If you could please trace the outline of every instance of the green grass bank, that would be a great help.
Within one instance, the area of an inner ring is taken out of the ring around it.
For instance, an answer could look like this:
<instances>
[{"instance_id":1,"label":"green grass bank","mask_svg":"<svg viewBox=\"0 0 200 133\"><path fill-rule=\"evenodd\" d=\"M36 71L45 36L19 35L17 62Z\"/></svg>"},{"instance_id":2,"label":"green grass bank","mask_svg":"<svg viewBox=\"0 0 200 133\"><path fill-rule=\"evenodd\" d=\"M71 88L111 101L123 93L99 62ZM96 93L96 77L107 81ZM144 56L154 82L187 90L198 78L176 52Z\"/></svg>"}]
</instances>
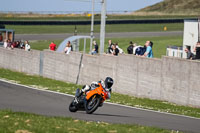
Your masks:
<instances>
[{"instance_id":1,"label":"green grass bank","mask_svg":"<svg viewBox=\"0 0 200 133\"><path fill-rule=\"evenodd\" d=\"M124 132L129 133L147 133L151 132L152 133L174 133L177 131L172 131L151 127L141 126L137 125L119 124L111 124L103 122L96 122L86 121L76 120L71 118L51 117L47 117L39 115L24 113L20 112L4 111L0 111L0 132L3 133L120 133Z\"/></svg>"},{"instance_id":2,"label":"green grass bank","mask_svg":"<svg viewBox=\"0 0 200 133\"><path fill-rule=\"evenodd\" d=\"M111 24L106 25L106 31L107 33L118 32L150 32L163 31L165 26L167 27L168 31L183 31L183 27L184 27L183 23L175 23L171 24L165 23L163 24L115 24L109 25ZM15 30L15 33L18 34L46 34L65 33L74 33L75 27L75 25L25 25L27 26L21 25L6 25L6 28ZM90 33L91 27L90 25L76 25L78 33L78 34L83 33ZM95 25L94 27L94 31L95 33L99 33L100 31L100 25Z\"/></svg>"}]
</instances>

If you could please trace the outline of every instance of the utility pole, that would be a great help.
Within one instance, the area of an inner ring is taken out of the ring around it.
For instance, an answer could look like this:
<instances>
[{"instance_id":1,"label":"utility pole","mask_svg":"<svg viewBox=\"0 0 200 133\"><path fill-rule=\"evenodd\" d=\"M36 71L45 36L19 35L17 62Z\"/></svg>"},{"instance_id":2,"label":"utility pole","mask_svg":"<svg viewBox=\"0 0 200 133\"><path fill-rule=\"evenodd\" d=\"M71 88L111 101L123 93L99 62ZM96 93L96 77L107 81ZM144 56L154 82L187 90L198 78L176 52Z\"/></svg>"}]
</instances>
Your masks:
<instances>
[{"instance_id":1,"label":"utility pole","mask_svg":"<svg viewBox=\"0 0 200 133\"><path fill-rule=\"evenodd\" d=\"M200 16L198 19L198 41L200 41Z\"/></svg>"},{"instance_id":2,"label":"utility pole","mask_svg":"<svg viewBox=\"0 0 200 133\"><path fill-rule=\"evenodd\" d=\"M92 46L94 35L94 12L95 0L92 0L92 10L91 23L91 32L90 36L91 34L90 45L90 53L92 50Z\"/></svg>"},{"instance_id":3,"label":"utility pole","mask_svg":"<svg viewBox=\"0 0 200 133\"><path fill-rule=\"evenodd\" d=\"M105 37L105 32L106 18L106 3L107 1L106 0L102 0L102 4L101 15L101 22L100 37L100 54L104 53L104 49Z\"/></svg>"}]
</instances>

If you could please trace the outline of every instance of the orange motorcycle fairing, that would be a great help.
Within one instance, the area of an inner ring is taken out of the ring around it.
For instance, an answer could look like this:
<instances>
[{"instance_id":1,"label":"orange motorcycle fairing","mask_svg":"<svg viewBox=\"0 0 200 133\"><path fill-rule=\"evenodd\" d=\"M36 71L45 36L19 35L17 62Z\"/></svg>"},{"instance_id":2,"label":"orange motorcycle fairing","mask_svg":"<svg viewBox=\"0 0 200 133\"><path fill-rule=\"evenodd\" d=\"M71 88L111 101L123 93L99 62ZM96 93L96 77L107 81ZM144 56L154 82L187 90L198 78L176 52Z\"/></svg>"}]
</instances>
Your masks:
<instances>
[{"instance_id":1,"label":"orange motorcycle fairing","mask_svg":"<svg viewBox=\"0 0 200 133\"><path fill-rule=\"evenodd\" d=\"M103 99L104 102L107 98L108 97L107 94L100 83L99 82L99 87L96 88L96 89L89 91L86 95L86 100L89 100L92 96L97 95L101 96Z\"/></svg>"}]
</instances>

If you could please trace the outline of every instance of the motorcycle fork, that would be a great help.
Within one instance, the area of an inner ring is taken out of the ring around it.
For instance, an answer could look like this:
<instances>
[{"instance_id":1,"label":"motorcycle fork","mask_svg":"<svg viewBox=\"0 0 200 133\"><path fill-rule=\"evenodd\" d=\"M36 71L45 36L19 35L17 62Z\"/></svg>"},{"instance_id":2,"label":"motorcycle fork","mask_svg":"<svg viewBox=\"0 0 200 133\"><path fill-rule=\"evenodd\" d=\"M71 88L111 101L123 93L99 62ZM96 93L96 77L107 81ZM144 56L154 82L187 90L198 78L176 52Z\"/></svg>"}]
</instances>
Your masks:
<instances>
[{"instance_id":1,"label":"motorcycle fork","mask_svg":"<svg viewBox=\"0 0 200 133\"><path fill-rule=\"evenodd\" d=\"M91 102L93 103L95 98L96 98L96 96L95 94L92 98Z\"/></svg>"},{"instance_id":2,"label":"motorcycle fork","mask_svg":"<svg viewBox=\"0 0 200 133\"><path fill-rule=\"evenodd\" d=\"M94 95L94 98L93 96L92 100L96 98L96 95Z\"/></svg>"}]
</instances>

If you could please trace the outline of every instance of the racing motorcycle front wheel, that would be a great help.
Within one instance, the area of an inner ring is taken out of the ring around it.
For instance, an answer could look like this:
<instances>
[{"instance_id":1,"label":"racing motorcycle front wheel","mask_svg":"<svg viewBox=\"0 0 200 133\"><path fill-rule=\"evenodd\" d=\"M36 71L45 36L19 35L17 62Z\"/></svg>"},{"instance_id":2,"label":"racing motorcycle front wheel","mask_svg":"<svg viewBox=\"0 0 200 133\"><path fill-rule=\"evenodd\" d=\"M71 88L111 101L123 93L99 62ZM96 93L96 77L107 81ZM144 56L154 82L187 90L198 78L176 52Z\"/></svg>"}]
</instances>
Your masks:
<instances>
[{"instance_id":1,"label":"racing motorcycle front wheel","mask_svg":"<svg viewBox=\"0 0 200 133\"><path fill-rule=\"evenodd\" d=\"M75 112L79 109L78 108L75 102L75 99L74 99L69 106L70 113L71 112Z\"/></svg>"},{"instance_id":2,"label":"racing motorcycle front wheel","mask_svg":"<svg viewBox=\"0 0 200 133\"><path fill-rule=\"evenodd\" d=\"M86 113L91 114L95 111L96 111L97 107L98 108L101 101L101 97L98 95L93 95L89 100L85 100L85 104L84 105Z\"/></svg>"}]
</instances>

